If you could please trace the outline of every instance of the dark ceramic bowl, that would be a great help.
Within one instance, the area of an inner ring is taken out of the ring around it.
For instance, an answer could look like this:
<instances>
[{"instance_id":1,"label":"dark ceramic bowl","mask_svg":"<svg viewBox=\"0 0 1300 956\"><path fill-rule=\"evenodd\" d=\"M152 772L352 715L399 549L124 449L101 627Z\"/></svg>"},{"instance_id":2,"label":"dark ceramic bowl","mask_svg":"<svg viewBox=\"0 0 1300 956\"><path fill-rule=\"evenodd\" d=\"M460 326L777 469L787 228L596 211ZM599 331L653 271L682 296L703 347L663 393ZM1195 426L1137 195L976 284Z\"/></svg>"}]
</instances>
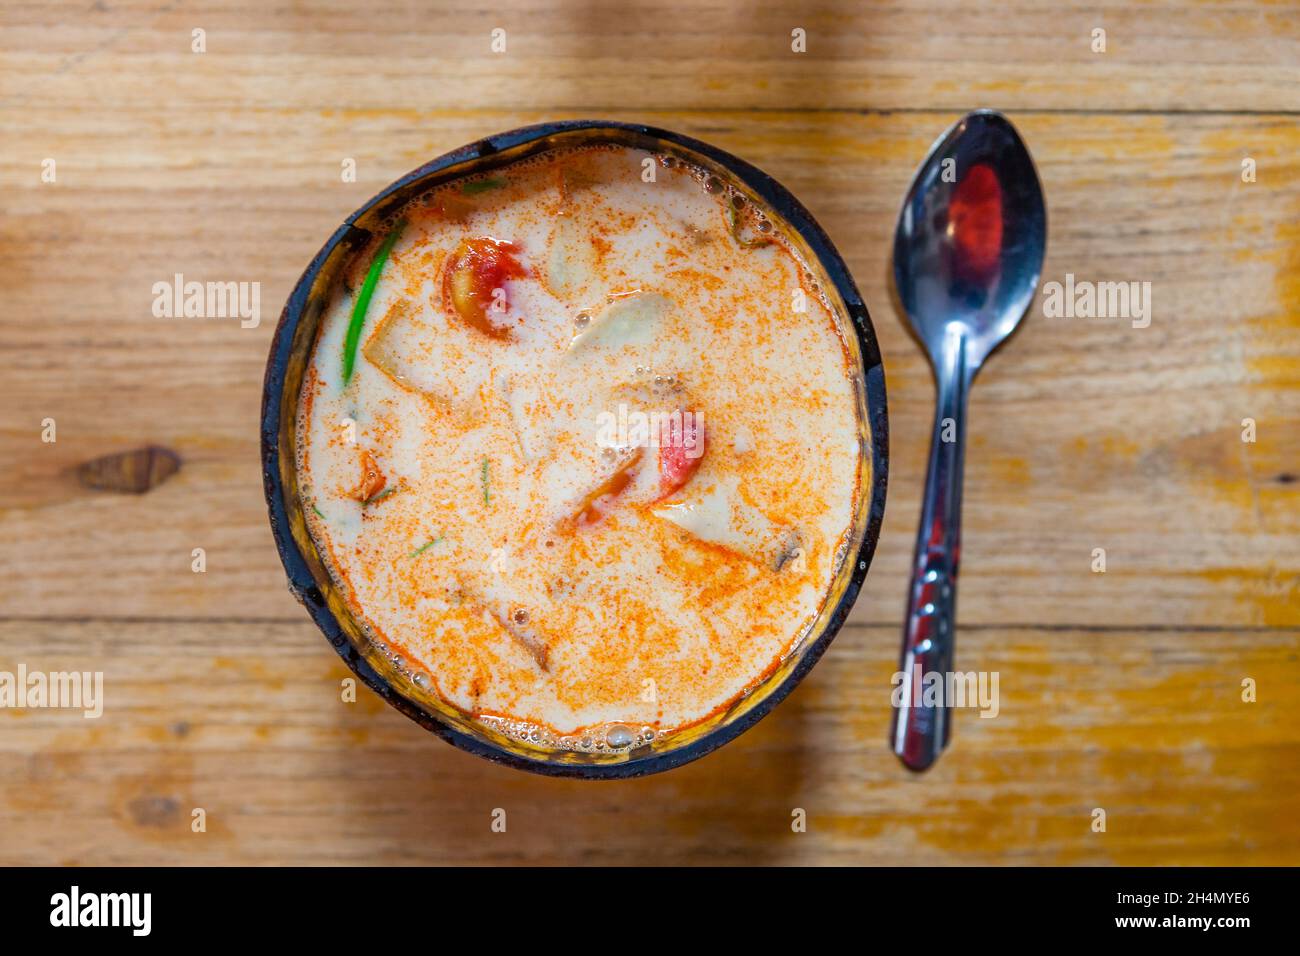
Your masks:
<instances>
[{"instance_id":1,"label":"dark ceramic bowl","mask_svg":"<svg viewBox=\"0 0 1300 956\"><path fill-rule=\"evenodd\" d=\"M265 377L261 432L263 475L271 525L290 588L345 662L366 685L401 712L455 746L503 764L543 774L594 779L632 777L669 769L703 756L753 726L792 690L827 648L843 624L859 592L877 542L884 507L887 472L887 419L884 377L877 343L868 313L842 259L813 217L785 188L757 168L717 148L678 134L645 126L596 121L571 121L536 125L492 136L447 154L406 175L366 203L339 227L309 264L287 301L274 336ZM306 528L295 473L295 422L302 378L325 309L348 261L371 242L375 230L397 209L436 184L485 171L548 149L590 143L611 143L675 155L726 179L775 215L773 221L810 265L823 271L827 296L851 334L847 345L858 368L857 391L864 448L861 503L847 555L817 622L802 642L765 681L724 711L699 724L632 750L603 753L549 752L496 733L412 683L364 634L329 575Z\"/></svg>"}]
</instances>

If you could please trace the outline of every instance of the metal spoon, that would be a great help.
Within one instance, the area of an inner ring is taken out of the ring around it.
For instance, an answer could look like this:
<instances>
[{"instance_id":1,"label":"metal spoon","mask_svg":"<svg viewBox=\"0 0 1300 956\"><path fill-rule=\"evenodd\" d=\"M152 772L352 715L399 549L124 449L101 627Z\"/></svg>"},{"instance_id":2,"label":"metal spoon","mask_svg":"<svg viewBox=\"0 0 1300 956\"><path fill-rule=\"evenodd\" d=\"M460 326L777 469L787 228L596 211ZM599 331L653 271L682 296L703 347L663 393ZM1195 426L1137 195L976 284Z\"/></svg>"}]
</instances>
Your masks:
<instances>
[{"instance_id":1,"label":"metal spoon","mask_svg":"<svg viewBox=\"0 0 1300 956\"><path fill-rule=\"evenodd\" d=\"M929 767L949 742L952 704L946 692L953 662L956 588L960 550L960 523L967 398L973 378L989 354L1017 327L1035 294L1046 249L1046 216L1040 183L1028 151L1010 122L998 112L983 110L966 115L936 142L914 178L900 213L893 253L896 290L915 334L928 353L935 375L938 394L921 521L914 557L900 667L905 679L901 706L895 709L891 738L893 749L907 767L919 771ZM939 703L925 694L927 674L937 673L945 692Z\"/></svg>"}]
</instances>

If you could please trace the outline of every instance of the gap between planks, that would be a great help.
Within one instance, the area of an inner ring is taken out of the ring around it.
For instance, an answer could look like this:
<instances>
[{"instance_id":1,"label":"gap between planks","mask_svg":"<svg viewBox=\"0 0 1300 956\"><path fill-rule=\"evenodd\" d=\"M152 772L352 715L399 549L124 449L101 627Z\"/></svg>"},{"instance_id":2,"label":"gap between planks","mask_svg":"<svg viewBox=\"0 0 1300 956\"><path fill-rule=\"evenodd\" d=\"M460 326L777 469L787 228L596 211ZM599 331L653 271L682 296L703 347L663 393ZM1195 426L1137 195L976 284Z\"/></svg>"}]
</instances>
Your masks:
<instances>
[{"instance_id":1,"label":"gap between planks","mask_svg":"<svg viewBox=\"0 0 1300 956\"><path fill-rule=\"evenodd\" d=\"M1300 634L1300 627L1284 625L1275 626L1263 625L1240 626L1228 625L1159 625L1091 624L1010 622L1003 624L976 623L959 625L957 630L971 632L1012 631L1024 632L1035 631L1058 633L1119 633L1278 634ZM0 624L145 624L288 625L309 623L310 618L303 616L150 616L74 615L59 616L23 615L0 615ZM846 623L841 629L847 631L902 628L902 618L896 621L855 621Z\"/></svg>"}]
</instances>

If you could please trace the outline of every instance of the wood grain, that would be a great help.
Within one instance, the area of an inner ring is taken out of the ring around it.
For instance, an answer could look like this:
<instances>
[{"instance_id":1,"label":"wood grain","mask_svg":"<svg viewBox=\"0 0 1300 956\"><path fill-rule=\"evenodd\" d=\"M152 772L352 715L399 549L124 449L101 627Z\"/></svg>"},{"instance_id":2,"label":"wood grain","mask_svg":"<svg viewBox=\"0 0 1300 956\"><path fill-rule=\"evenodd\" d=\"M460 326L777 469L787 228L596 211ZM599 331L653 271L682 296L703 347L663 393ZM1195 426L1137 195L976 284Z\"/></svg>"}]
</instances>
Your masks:
<instances>
[{"instance_id":1,"label":"wood grain","mask_svg":"<svg viewBox=\"0 0 1300 956\"><path fill-rule=\"evenodd\" d=\"M0 668L104 669L109 703L100 721L54 711L0 710L0 863L577 862L636 863L1299 863L1300 853L1300 109L1300 18L1295 3L815 3L792 13L763 3L547 4L509 0L491 5L229 2L209 7L141 0L34 4L0 6L0 354L5 361L0 443ZM701 762L655 779L604 786L535 779L451 750L365 693L354 706L339 702L342 666L288 595L266 523L256 442L262 373L275 318L300 270L340 220L399 174L482 135L541 120L594 115L679 129L739 154L784 181L819 218L851 266L881 337L891 401L891 488L882 543L851 624L802 687L755 730ZM1002 713L994 720L961 713L954 747L927 777L907 776L882 741L932 410L931 373L902 324L886 276L898 202L928 144L963 111L979 105L1008 109L1033 151L1047 194L1051 232L1044 280L1151 282L1153 321L1050 319L1037 307L973 390L957 666L1001 673ZM152 283L186 278L261 283L261 322L154 319ZM181 470L138 496L86 488L77 469L99 458L154 446L178 453ZM189 833L190 809L209 811L208 833ZM489 832L492 808L508 810L508 833ZM487 47L495 26L508 30L505 55ZM790 52L792 28L807 30L808 53ZM790 832L793 808L808 811L808 833ZM1241 702L1242 678L1258 681L1258 703ZM206 29L207 53L189 52L193 28ZM1088 48L1096 26L1107 29L1107 53ZM1095 807L1107 809L1107 833L1089 829ZM357 160L357 182L340 181L343 159ZM1094 548L1106 549L1106 573L1091 571ZM56 160L57 182L41 182L43 160ZM208 570L191 571L192 549L202 547ZM45 418L57 422L57 442L42 442Z\"/></svg>"},{"instance_id":2,"label":"wood grain","mask_svg":"<svg viewBox=\"0 0 1300 956\"><path fill-rule=\"evenodd\" d=\"M1285 863L1300 854L1300 724L1300 633L969 629L962 635L966 663L999 673L1001 711L989 720L970 709L958 715L956 744L927 777L913 777L888 753L883 741L898 634L895 627L847 628L803 686L749 734L700 762L658 777L608 784L550 780L501 768L448 747L362 689L356 704L341 703L338 683L348 673L307 622L0 624L0 669L23 655L32 669L103 669L105 707L98 721L65 710L0 711L0 831L20 837L0 841L0 864L58 861L85 864L240 862L267 863L510 863L540 861L629 864L784 863ZM1241 679L1250 676L1259 686L1257 703L1241 702ZM191 833L191 812L206 810L208 832ZM506 810L506 834L489 829L496 808ZM795 808L807 812L807 832L790 829ZM1106 833L1091 831L1095 808L1106 810Z\"/></svg>"},{"instance_id":3,"label":"wood grain","mask_svg":"<svg viewBox=\"0 0 1300 956\"><path fill-rule=\"evenodd\" d=\"M242 0L206 7L156 0L6 5L0 17L0 50L16 75L8 99L35 98L48 107L88 107L175 116L181 109L283 111L286 122L301 109L396 110L556 109L607 112L613 109L919 109L961 111L983 104L1009 109L1293 111L1300 103L1300 27L1294 4L1144 2L1060 3L1050 0L956 4L939 0L903 0L885 5L845 0L804 4L662 0L651 4L498 0L487 7L441 2L275 4ZM206 54L191 53L193 29L206 30ZM506 30L505 53L492 53L491 33ZM806 53L792 52L792 30L806 33ZM1093 52L1093 30L1106 30L1106 52Z\"/></svg>"}]
</instances>

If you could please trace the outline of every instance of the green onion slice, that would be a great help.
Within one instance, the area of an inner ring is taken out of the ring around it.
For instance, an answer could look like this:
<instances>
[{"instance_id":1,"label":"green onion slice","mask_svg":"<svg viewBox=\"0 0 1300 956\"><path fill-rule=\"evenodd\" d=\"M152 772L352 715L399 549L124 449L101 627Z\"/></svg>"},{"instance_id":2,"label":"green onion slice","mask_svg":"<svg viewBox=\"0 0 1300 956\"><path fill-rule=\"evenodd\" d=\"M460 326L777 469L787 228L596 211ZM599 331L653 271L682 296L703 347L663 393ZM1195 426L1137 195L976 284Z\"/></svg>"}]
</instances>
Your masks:
<instances>
[{"instance_id":1,"label":"green onion slice","mask_svg":"<svg viewBox=\"0 0 1300 956\"><path fill-rule=\"evenodd\" d=\"M345 339L342 370L344 387L349 383L355 367L356 357L367 310L379 278L393 246L405 226L405 220L399 220L393 229L383 242L369 268L368 272L355 301Z\"/></svg>"}]
</instances>

